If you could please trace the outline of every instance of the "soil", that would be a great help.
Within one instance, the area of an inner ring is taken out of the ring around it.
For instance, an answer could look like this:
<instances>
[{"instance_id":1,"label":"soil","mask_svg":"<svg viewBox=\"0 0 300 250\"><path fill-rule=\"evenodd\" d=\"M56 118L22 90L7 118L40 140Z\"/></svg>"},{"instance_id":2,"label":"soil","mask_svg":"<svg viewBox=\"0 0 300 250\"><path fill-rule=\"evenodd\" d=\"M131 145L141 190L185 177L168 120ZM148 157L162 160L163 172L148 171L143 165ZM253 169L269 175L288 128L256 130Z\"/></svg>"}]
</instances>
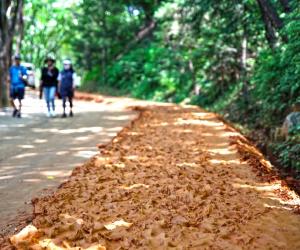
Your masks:
<instances>
[{"instance_id":1,"label":"soil","mask_svg":"<svg viewBox=\"0 0 300 250\"><path fill-rule=\"evenodd\" d=\"M61 100L56 100L58 118L45 118L46 105L44 100L39 100L37 92L30 90L26 92L21 119L11 117L12 108L0 110L0 226L0 243L1 237L17 232L33 220L33 206L31 201L32 197L42 197L52 194L70 175L75 167L81 165L99 152L97 143L108 144L123 127L127 125L138 116L138 112L127 110L113 99L99 97L102 103L88 101L76 100L74 110L75 116L64 119L60 118L62 113ZM76 93L79 97L84 94Z\"/></svg>"},{"instance_id":2,"label":"soil","mask_svg":"<svg viewBox=\"0 0 300 250\"><path fill-rule=\"evenodd\" d=\"M243 139L241 135L218 120L217 116L198 107L140 103L130 109L143 111L138 119L119 133L108 146L99 145L100 153L84 164L75 168L70 178L54 195L41 198L33 198L35 217L32 224L16 235L5 240L0 249L161 249L300 249L300 217L294 210L300 203L299 197L285 186L283 181L273 177L269 162L256 150Z\"/></svg>"}]
</instances>

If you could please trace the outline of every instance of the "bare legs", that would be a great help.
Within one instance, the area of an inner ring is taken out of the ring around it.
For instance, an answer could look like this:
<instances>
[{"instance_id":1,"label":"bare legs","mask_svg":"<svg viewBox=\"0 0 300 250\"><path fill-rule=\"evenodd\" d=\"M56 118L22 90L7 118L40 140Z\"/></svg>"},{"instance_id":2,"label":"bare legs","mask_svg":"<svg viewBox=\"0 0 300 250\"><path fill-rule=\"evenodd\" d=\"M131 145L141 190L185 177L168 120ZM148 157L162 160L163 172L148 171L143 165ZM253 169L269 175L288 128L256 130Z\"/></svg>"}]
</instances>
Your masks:
<instances>
[{"instance_id":1,"label":"bare legs","mask_svg":"<svg viewBox=\"0 0 300 250\"><path fill-rule=\"evenodd\" d=\"M18 112L18 117L20 117L22 106L22 100L20 99L18 99L19 103L19 108L18 110L13 99L10 99L11 106L14 108L13 115L14 116L16 116Z\"/></svg>"}]
</instances>

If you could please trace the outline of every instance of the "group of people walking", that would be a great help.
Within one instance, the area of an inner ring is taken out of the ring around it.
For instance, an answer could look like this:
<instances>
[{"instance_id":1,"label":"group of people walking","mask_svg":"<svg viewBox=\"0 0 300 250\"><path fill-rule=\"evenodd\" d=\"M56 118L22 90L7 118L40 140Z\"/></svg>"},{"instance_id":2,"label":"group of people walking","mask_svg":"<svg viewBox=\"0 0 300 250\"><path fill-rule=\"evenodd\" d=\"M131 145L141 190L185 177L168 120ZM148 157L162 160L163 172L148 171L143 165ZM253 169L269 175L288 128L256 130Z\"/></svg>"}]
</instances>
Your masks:
<instances>
[{"instance_id":1,"label":"group of people walking","mask_svg":"<svg viewBox=\"0 0 300 250\"><path fill-rule=\"evenodd\" d=\"M62 99L63 105L63 112L62 116L63 118L67 117L66 110L66 105L67 97L70 104L70 118L74 115L72 110L73 106L73 101L74 91L76 87L76 83L77 75L73 68L70 60L68 59L64 60L63 63L64 69L60 72L54 65L55 61L56 60L48 56L45 61L46 67L42 68L40 84L40 90L44 92L47 105L47 111L46 117L56 117L55 106L54 98L56 94ZM18 54L15 57L15 65L11 66L9 70L9 80L11 85L10 90L10 100L11 104L14 109L13 113L13 117L21 118L22 101L24 98L27 75L27 68L20 66L21 58ZM19 108L17 108L14 102L15 98L19 100Z\"/></svg>"}]
</instances>

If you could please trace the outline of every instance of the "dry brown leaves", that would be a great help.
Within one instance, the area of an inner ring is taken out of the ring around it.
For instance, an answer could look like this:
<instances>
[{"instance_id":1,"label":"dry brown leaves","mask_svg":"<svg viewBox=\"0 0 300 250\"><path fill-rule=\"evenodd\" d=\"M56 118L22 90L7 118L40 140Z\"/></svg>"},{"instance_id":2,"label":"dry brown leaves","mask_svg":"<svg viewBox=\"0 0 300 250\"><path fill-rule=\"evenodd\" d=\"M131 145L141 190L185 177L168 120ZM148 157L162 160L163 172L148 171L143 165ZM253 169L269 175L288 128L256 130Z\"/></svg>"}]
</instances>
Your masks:
<instances>
[{"instance_id":1,"label":"dry brown leaves","mask_svg":"<svg viewBox=\"0 0 300 250\"><path fill-rule=\"evenodd\" d=\"M259 184L247 165L239 162L240 156L229 145L229 134L222 123L212 114L194 107L171 106L152 106L143 111L139 119L126 128L107 146L100 145L100 154L89 162L75 169L68 182L62 185L61 189L52 196L38 200L34 199L35 217L33 224L21 233L5 241L0 249L216 249L300 249L299 232L299 216L282 207L273 189L265 184Z\"/></svg>"}]
</instances>

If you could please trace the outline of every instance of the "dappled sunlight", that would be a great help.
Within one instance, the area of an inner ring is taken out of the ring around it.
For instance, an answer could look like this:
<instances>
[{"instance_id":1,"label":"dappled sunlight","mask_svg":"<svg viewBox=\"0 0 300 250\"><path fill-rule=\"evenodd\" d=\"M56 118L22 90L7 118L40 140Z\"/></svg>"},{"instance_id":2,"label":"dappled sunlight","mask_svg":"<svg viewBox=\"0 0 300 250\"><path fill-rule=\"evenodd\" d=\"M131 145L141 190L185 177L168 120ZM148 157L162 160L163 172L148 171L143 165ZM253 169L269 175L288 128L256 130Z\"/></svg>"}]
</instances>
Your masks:
<instances>
[{"instance_id":1,"label":"dappled sunlight","mask_svg":"<svg viewBox=\"0 0 300 250\"><path fill-rule=\"evenodd\" d=\"M41 139L37 139L33 142L38 143L47 143L48 141L49 140Z\"/></svg>"},{"instance_id":2,"label":"dappled sunlight","mask_svg":"<svg viewBox=\"0 0 300 250\"><path fill-rule=\"evenodd\" d=\"M32 145L31 145L18 145L18 147L26 149L31 149L36 147Z\"/></svg>"},{"instance_id":3,"label":"dappled sunlight","mask_svg":"<svg viewBox=\"0 0 300 250\"><path fill-rule=\"evenodd\" d=\"M27 226L21 231L15 235L10 238L10 239L13 244L17 244L18 242L23 241L27 239L37 233L37 229L36 227L32 225L29 225Z\"/></svg>"},{"instance_id":4,"label":"dappled sunlight","mask_svg":"<svg viewBox=\"0 0 300 250\"><path fill-rule=\"evenodd\" d=\"M118 221L113 221L106 224L104 224L104 227L109 230L112 230L118 227L123 226L129 228L131 227L133 223L129 223L124 221L125 220L120 220Z\"/></svg>"},{"instance_id":5,"label":"dappled sunlight","mask_svg":"<svg viewBox=\"0 0 300 250\"><path fill-rule=\"evenodd\" d=\"M214 154L218 154L225 155L232 154L232 151L231 151L227 149L226 150L224 149L210 149L212 150L208 150L206 151L210 152Z\"/></svg>"},{"instance_id":6,"label":"dappled sunlight","mask_svg":"<svg viewBox=\"0 0 300 250\"><path fill-rule=\"evenodd\" d=\"M136 184L129 186L125 185L120 187L120 188L128 190L130 190L134 188L142 187L149 188L149 185L141 184Z\"/></svg>"},{"instance_id":7,"label":"dappled sunlight","mask_svg":"<svg viewBox=\"0 0 300 250\"><path fill-rule=\"evenodd\" d=\"M73 155L77 157L80 157L88 159L98 154L98 151L79 151L73 154Z\"/></svg>"},{"instance_id":8,"label":"dappled sunlight","mask_svg":"<svg viewBox=\"0 0 300 250\"><path fill-rule=\"evenodd\" d=\"M229 165L234 164L238 164L242 165L242 162L241 164L239 159L235 160L220 160L212 159L208 161L212 162L210 163L221 164Z\"/></svg>"},{"instance_id":9,"label":"dappled sunlight","mask_svg":"<svg viewBox=\"0 0 300 250\"><path fill-rule=\"evenodd\" d=\"M12 157L12 159L17 159L29 157L35 156L38 154L36 153L26 153L24 154L20 154L16 156Z\"/></svg>"},{"instance_id":10,"label":"dappled sunlight","mask_svg":"<svg viewBox=\"0 0 300 250\"><path fill-rule=\"evenodd\" d=\"M57 175L61 176L65 174L65 172L63 171L41 171L40 174L46 176L59 176Z\"/></svg>"},{"instance_id":11,"label":"dappled sunlight","mask_svg":"<svg viewBox=\"0 0 300 250\"><path fill-rule=\"evenodd\" d=\"M23 182L39 182L43 179L23 179Z\"/></svg>"},{"instance_id":12,"label":"dappled sunlight","mask_svg":"<svg viewBox=\"0 0 300 250\"><path fill-rule=\"evenodd\" d=\"M279 182L276 184L265 183L241 184L237 184L239 183L232 184L237 188L242 188L253 189L259 192L261 197L270 199L271 200L276 201L283 205L288 205L292 206L299 205L300 203L300 199L298 195L293 191L290 190L286 191L292 199L286 199L284 200L276 195L276 191L278 190L282 190L282 184L283 183ZM279 207L283 207L281 206L276 206Z\"/></svg>"},{"instance_id":13,"label":"dappled sunlight","mask_svg":"<svg viewBox=\"0 0 300 250\"><path fill-rule=\"evenodd\" d=\"M54 154L58 155L62 156L60 155L66 155L70 153L70 151L61 151L57 152Z\"/></svg>"},{"instance_id":14,"label":"dappled sunlight","mask_svg":"<svg viewBox=\"0 0 300 250\"><path fill-rule=\"evenodd\" d=\"M15 231L13 227L7 228L8 222L12 220L18 225L18 215L21 208L26 210L22 215L22 223L26 223L27 219L32 217L31 198L49 195L72 174L73 169L93 157L99 154L98 143L108 144L124 126L128 125L139 113L127 109L121 101L118 105L109 105L79 101L74 101L74 117L63 119L59 118L62 112L61 101L57 101L57 118L49 119L45 117L46 108L45 100L38 100L35 91L28 90L24 102L22 119L11 118L12 108L6 109L0 119L0 187L1 191L0 198L0 230L4 235ZM125 165L115 163L111 168L125 168ZM50 243L56 245L57 241L52 241L51 237L46 237Z\"/></svg>"},{"instance_id":15,"label":"dappled sunlight","mask_svg":"<svg viewBox=\"0 0 300 250\"><path fill-rule=\"evenodd\" d=\"M15 176L9 175L5 175L7 176L0 176L0 180L5 180L13 178Z\"/></svg>"},{"instance_id":16,"label":"dappled sunlight","mask_svg":"<svg viewBox=\"0 0 300 250\"><path fill-rule=\"evenodd\" d=\"M259 249L263 246L276 246L282 242L289 244L285 237L293 237L293 242L298 242L295 228L300 222L291 212L291 203L281 203L276 194L278 186L258 182L247 163L240 163L240 156L235 148L229 145L228 131L225 130L225 126L212 116L205 123L207 116L200 113L196 117L194 110L186 110L177 106L168 106L170 110L155 112L145 112L133 126L126 128L108 145L99 144L100 153L82 166L75 169L70 178L53 196L40 199L35 205L36 217L33 223L41 233L27 241L33 246L42 246L51 249L80 247L86 249L99 245L108 249L128 248L149 249L154 246L160 249L169 247L182 248L188 243L197 249L228 246L228 250L236 247L249 248L250 244ZM279 240L270 229L276 228L285 220L291 221ZM94 151L71 147L70 154L80 153L82 157L91 157ZM42 172L55 177L55 171ZM42 211L48 211L45 216Z\"/></svg>"},{"instance_id":17,"label":"dappled sunlight","mask_svg":"<svg viewBox=\"0 0 300 250\"><path fill-rule=\"evenodd\" d=\"M89 137L85 136L87 137L77 137L76 140L81 141L85 141L89 139Z\"/></svg>"}]
</instances>

